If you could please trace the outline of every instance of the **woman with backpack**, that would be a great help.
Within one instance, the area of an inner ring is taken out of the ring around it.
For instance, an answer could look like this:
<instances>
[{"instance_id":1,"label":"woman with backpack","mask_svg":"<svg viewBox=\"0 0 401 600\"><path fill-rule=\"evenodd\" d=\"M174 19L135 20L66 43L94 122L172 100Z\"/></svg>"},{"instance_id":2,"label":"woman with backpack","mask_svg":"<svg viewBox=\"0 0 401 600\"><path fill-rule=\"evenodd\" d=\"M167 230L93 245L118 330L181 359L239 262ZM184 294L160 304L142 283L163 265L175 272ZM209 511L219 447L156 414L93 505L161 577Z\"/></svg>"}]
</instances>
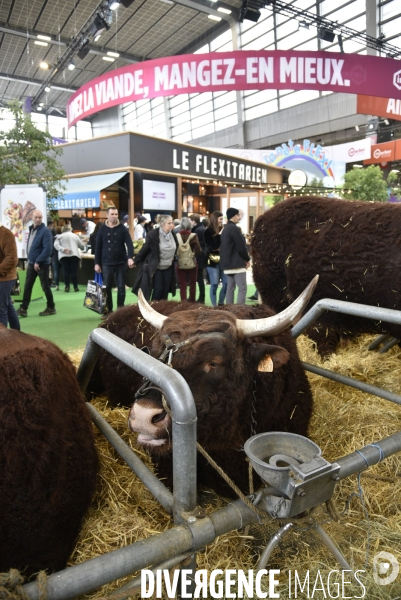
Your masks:
<instances>
[{"instance_id":1,"label":"woman with backpack","mask_svg":"<svg viewBox=\"0 0 401 600\"><path fill-rule=\"evenodd\" d=\"M227 277L220 268L220 255L221 233L223 225L223 214L219 211L214 211L210 216L210 224L205 230L205 240L207 263L207 271L210 282L210 299L213 306L217 305L217 291L220 278L222 282L222 287L219 294L218 304L223 305L225 300L227 287Z\"/></svg>"},{"instance_id":2,"label":"woman with backpack","mask_svg":"<svg viewBox=\"0 0 401 600\"><path fill-rule=\"evenodd\" d=\"M189 217L183 217L180 224L180 228L176 235L179 246L177 250L177 265L176 267L177 279L180 290L181 301L184 302L188 300L195 303L196 295L197 272L198 268L195 256L201 253L201 249L199 239L196 233L191 232L192 225ZM187 299L187 284L190 289L189 299Z\"/></svg>"}]
</instances>

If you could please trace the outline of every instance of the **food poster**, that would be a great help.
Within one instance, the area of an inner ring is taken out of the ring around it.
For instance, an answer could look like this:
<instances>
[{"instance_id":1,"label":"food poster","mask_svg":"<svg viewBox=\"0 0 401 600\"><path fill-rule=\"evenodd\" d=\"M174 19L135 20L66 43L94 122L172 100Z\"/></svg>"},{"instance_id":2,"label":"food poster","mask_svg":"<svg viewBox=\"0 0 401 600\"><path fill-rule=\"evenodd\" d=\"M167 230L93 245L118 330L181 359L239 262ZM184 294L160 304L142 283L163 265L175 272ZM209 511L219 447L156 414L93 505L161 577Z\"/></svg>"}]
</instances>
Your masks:
<instances>
[{"instance_id":1,"label":"food poster","mask_svg":"<svg viewBox=\"0 0 401 600\"><path fill-rule=\"evenodd\" d=\"M11 230L15 237L18 254L18 258L26 258L26 247L29 231L29 227L32 223L32 217L33 213L36 209L41 211L43 215L43 222L46 223L46 195L42 188L35 184L30 185L7 185L1 190L0 197L0 220L2 224Z\"/></svg>"}]
</instances>

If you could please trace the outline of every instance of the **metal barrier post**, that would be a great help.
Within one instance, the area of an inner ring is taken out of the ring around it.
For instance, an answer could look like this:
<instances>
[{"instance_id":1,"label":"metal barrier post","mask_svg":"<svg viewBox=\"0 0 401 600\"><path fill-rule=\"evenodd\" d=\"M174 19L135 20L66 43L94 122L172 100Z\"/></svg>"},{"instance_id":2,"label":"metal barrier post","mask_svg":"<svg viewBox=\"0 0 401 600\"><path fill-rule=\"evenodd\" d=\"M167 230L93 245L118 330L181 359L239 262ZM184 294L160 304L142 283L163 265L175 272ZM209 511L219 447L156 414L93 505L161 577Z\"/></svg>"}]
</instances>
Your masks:
<instances>
[{"instance_id":1,"label":"metal barrier post","mask_svg":"<svg viewBox=\"0 0 401 600\"><path fill-rule=\"evenodd\" d=\"M195 405L191 391L186 381L178 372L119 338L106 330L99 328L92 331L85 349L77 375L80 386L84 392L94 367L98 355L93 346L93 343L104 349L133 369L150 380L162 389L171 408L172 418L173 474L174 491L173 496L173 508L174 522L178 524L183 522L182 512L188 512L193 511L196 505L197 484L196 479L196 422L197 418Z\"/></svg>"}]
</instances>

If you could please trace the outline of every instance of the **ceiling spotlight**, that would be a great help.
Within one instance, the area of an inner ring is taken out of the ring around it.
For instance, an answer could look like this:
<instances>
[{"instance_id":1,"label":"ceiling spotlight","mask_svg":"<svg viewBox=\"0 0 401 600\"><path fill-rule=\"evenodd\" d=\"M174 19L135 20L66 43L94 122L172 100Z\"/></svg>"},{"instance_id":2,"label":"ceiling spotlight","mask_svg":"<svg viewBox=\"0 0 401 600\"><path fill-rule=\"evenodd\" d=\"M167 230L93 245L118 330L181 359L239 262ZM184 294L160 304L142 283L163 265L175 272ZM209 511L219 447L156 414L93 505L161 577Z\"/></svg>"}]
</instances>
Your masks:
<instances>
[{"instance_id":1,"label":"ceiling spotlight","mask_svg":"<svg viewBox=\"0 0 401 600\"><path fill-rule=\"evenodd\" d=\"M357 125L355 125L355 129L358 133L360 131L360 127Z\"/></svg>"},{"instance_id":2,"label":"ceiling spotlight","mask_svg":"<svg viewBox=\"0 0 401 600\"><path fill-rule=\"evenodd\" d=\"M248 8L247 7L245 11L242 11L241 9L239 17L241 23L244 19L249 20L256 23L259 19L261 15L260 11Z\"/></svg>"},{"instance_id":3,"label":"ceiling spotlight","mask_svg":"<svg viewBox=\"0 0 401 600\"><path fill-rule=\"evenodd\" d=\"M300 21L299 21L298 25L298 29L305 28L303 29L308 29L309 31L309 24L304 20Z\"/></svg>"},{"instance_id":4,"label":"ceiling spotlight","mask_svg":"<svg viewBox=\"0 0 401 600\"><path fill-rule=\"evenodd\" d=\"M328 42L332 43L335 39L335 35L333 31L329 29L324 27L319 27L321 28L318 28L317 38L322 40Z\"/></svg>"},{"instance_id":5,"label":"ceiling spotlight","mask_svg":"<svg viewBox=\"0 0 401 600\"><path fill-rule=\"evenodd\" d=\"M115 61L115 59L111 57L107 56L103 56L102 58L104 61L113 62Z\"/></svg>"},{"instance_id":6,"label":"ceiling spotlight","mask_svg":"<svg viewBox=\"0 0 401 600\"><path fill-rule=\"evenodd\" d=\"M217 16L210 14L208 16L209 19L217 21L221 21L221 18Z\"/></svg>"},{"instance_id":7,"label":"ceiling spotlight","mask_svg":"<svg viewBox=\"0 0 401 600\"><path fill-rule=\"evenodd\" d=\"M47 42L35 40L34 43L35 45L47 47L48 45L48 43Z\"/></svg>"},{"instance_id":8,"label":"ceiling spotlight","mask_svg":"<svg viewBox=\"0 0 401 600\"><path fill-rule=\"evenodd\" d=\"M94 39L94 41L97 41L100 37L102 33L106 30L110 29L110 25L107 21L102 15L98 14L95 18L92 24L89 29L89 33Z\"/></svg>"},{"instance_id":9,"label":"ceiling spotlight","mask_svg":"<svg viewBox=\"0 0 401 600\"><path fill-rule=\"evenodd\" d=\"M114 11L115 10L120 6L120 4L119 0L113 0L109 6L110 10Z\"/></svg>"},{"instance_id":10,"label":"ceiling spotlight","mask_svg":"<svg viewBox=\"0 0 401 600\"><path fill-rule=\"evenodd\" d=\"M49 69L49 64L47 62L43 61L39 64L40 68L41 68L46 70Z\"/></svg>"},{"instance_id":11,"label":"ceiling spotlight","mask_svg":"<svg viewBox=\"0 0 401 600\"><path fill-rule=\"evenodd\" d=\"M227 14L231 14L232 11L222 7L218 7L218 9L217 10L222 13Z\"/></svg>"},{"instance_id":12,"label":"ceiling spotlight","mask_svg":"<svg viewBox=\"0 0 401 600\"><path fill-rule=\"evenodd\" d=\"M44 102L42 102L38 104L40 105L38 106L43 107L44 106Z\"/></svg>"},{"instance_id":13,"label":"ceiling spotlight","mask_svg":"<svg viewBox=\"0 0 401 600\"><path fill-rule=\"evenodd\" d=\"M79 58L82 60L86 57L89 52L90 48L89 47L89 39L85 39L80 49L77 53L78 58Z\"/></svg>"},{"instance_id":14,"label":"ceiling spotlight","mask_svg":"<svg viewBox=\"0 0 401 600\"><path fill-rule=\"evenodd\" d=\"M120 54L116 52L108 51L107 53L107 57L108 56L115 58L119 58Z\"/></svg>"},{"instance_id":15,"label":"ceiling spotlight","mask_svg":"<svg viewBox=\"0 0 401 600\"><path fill-rule=\"evenodd\" d=\"M70 63L69 63L67 68L71 71L75 69L76 67L74 63L72 62Z\"/></svg>"},{"instance_id":16,"label":"ceiling spotlight","mask_svg":"<svg viewBox=\"0 0 401 600\"><path fill-rule=\"evenodd\" d=\"M101 15L109 27L112 25L113 21L113 15L110 9L106 9L102 12L104 13Z\"/></svg>"},{"instance_id":17,"label":"ceiling spotlight","mask_svg":"<svg viewBox=\"0 0 401 600\"><path fill-rule=\"evenodd\" d=\"M46 86L44 89L46 93L50 92L51 88L50 86Z\"/></svg>"},{"instance_id":18,"label":"ceiling spotlight","mask_svg":"<svg viewBox=\"0 0 401 600\"><path fill-rule=\"evenodd\" d=\"M37 111L42 111L42 107L40 104L37 108Z\"/></svg>"},{"instance_id":19,"label":"ceiling spotlight","mask_svg":"<svg viewBox=\"0 0 401 600\"><path fill-rule=\"evenodd\" d=\"M47 41L51 41L52 38L50 36L42 35L38 34L37 37L40 40Z\"/></svg>"},{"instance_id":20,"label":"ceiling spotlight","mask_svg":"<svg viewBox=\"0 0 401 600\"><path fill-rule=\"evenodd\" d=\"M388 119L384 119L384 123L386 126L390 125L390 123Z\"/></svg>"}]
</instances>

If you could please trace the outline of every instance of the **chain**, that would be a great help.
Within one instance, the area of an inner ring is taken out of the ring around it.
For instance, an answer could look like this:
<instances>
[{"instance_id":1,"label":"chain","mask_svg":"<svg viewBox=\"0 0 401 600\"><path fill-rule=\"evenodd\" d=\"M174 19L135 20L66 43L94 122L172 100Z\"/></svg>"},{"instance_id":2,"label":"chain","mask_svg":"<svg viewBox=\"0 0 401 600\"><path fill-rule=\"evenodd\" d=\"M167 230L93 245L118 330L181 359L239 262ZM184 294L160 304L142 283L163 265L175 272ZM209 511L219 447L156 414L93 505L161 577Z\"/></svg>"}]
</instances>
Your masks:
<instances>
[{"instance_id":1,"label":"chain","mask_svg":"<svg viewBox=\"0 0 401 600\"><path fill-rule=\"evenodd\" d=\"M251 413L251 436L252 436L256 435L256 431L257 423L255 416L256 416L256 401L257 403L256 394L256 381L254 378L253 383L252 392Z\"/></svg>"}]
</instances>

